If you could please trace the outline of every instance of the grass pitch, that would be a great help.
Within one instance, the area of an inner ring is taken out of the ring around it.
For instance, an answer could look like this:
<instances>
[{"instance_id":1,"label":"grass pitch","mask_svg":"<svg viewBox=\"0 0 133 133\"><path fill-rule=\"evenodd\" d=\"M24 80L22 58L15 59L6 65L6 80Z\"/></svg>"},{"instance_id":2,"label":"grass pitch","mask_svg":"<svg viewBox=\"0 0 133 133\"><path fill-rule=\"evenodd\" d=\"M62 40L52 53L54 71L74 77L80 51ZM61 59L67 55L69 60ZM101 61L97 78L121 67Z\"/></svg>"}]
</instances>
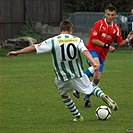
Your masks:
<instances>
[{"instance_id":1,"label":"grass pitch","mask_svg":"<svg viewBox=\"0 0 133 133\"><path fill-rule=\"evenodd\" d=\"M98 106L106 104L102 100L97 98L93 96L91 98L92 108L84 108L84 104L83 99L84 95L82 93L80 99L76 99L71 93L71 98L73 99L82 115L84 116L85 120L84 122L72 122L73 117L70 113L65 107L55 87L54 82L54 77L55 77L52 66L51 55L49 54L41 54L37 55L34 53L30 54L20 55L16 57L11 58L5 57L0 57L0 133L126 133L127 129L133 129L133 123L132 110L133 105L132 101L133 89L132 81L133 77L132 72L133 68L133 57L132 50L119 50L113 53L109 53L106 61L104 71L101 79L100 86L104 92L108 94L110 97L116 101L120 109L116 112L112 110L112 115L109 120L105 121L98 121L95 115L95 110ZM83 56L84 66L87 69L87 65Z\"/></svg>"}]
</instances>

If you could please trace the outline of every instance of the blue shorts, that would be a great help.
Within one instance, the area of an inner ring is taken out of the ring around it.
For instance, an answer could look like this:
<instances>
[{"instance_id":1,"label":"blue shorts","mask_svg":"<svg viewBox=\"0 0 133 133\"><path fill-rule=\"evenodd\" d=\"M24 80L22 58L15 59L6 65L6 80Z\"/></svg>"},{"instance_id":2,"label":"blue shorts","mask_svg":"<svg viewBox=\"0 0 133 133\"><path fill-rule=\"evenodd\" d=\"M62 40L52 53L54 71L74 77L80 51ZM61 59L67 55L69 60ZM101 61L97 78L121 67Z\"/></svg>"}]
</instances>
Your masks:
<instances>
[{"instance_id":1,"label":"blue shorts","mask_svg":"<svg viewBox=\"0 0 133 133\"><path fill-rule=\"evenodd\" d=\"M88 50L92 56L94 58L98 58L100 63L99 71L102 73L104 66L104 60L101 59L97 53L93 50ZM90 62L87 60L88 65L90 65Z\"/></svg>"}]
</instances>

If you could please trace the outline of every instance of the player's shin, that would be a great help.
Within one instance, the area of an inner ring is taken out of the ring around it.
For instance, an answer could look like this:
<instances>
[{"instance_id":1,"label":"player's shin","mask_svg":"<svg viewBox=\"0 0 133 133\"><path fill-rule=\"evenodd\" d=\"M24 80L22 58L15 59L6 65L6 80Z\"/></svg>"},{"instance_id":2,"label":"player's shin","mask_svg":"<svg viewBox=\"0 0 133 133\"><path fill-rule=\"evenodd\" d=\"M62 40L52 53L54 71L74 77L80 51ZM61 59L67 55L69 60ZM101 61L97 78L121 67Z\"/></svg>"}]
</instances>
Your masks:
<instances>
[{"instance_id":1,"label":"player's shin","mask_svg":"<svg viewBox=\"0 0 133 133\"><path fill-rule=\"evenodd\" d=\"M94 86L93 95L94 95L99 98L101 98L105 95L103 91L97 86Z\"/></svg>"},{"instance_id":2,"label":"player's shin","mask_svg":"<svg viewBox=\"0 0 133 133\"><path fill-rule=\"evenodd\" d=\"M63 101L66 107L72 114L73 115L77 118L73 120L75 120L84 121L80 119L82 118L83 120L83 118L76 107L73 101L70 97L66 97L68 98L62 98Z\"/></svg>"}]
</instances>

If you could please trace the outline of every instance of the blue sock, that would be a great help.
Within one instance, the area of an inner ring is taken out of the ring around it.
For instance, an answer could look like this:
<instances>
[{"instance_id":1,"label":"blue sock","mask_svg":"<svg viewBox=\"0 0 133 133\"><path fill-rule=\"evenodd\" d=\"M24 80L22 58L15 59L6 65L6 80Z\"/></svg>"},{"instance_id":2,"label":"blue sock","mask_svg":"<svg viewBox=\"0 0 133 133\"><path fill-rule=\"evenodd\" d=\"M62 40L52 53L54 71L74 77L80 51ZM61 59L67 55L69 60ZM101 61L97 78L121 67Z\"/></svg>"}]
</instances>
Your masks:
<instances>
[{"instance_id":1,"label":"blue sock","mask_svg":"<svg viewBox=\"0 0 133 133\"><path fill-rule=\"evenodd\" d=\"M90 98L91 94L86 94L84 97L84 101L85 101Z\"/></svg>"},{"instance_id":2,"label":"blue sock","mask_svg":"<svg viewBox=\"0 0 133 133\"><path fill-rule=\"evenodd\" d=\"M93 78L93 74L88 70L90 69L88 69L83 72L90 78L92 76Z\"/></svg>"}]
</instances>

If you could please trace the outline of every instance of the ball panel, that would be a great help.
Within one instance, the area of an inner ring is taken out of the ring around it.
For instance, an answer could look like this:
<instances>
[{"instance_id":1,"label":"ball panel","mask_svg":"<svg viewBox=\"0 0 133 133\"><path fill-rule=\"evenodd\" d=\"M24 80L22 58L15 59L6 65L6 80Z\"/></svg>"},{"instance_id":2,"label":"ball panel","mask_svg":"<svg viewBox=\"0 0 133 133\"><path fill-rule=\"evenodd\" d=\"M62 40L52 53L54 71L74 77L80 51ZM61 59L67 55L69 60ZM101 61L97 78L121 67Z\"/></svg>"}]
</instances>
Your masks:
<instances>
[{"instance_id":1,"label":"ball panel","mask_svg":"<svg viewBox=\"0 0 133 133\"><path fill-rule=\"evenodd\" d=\"M100 119L105 119L108 115L108 110L104 109L99 109L98 112Z\"/></svg>"},{"instance_id":2,"label":"ball panel","mask_svg":"<svg viewBox=\"0 0 133 133\"><path fill-rule=\"evenodd\" d=\"M109 108L106 106L99 106L96 110L95 114L96 116L99 120L105 120L109 119L111 115L111 111L110 108Z\"/></svg>"}]
</instances>

